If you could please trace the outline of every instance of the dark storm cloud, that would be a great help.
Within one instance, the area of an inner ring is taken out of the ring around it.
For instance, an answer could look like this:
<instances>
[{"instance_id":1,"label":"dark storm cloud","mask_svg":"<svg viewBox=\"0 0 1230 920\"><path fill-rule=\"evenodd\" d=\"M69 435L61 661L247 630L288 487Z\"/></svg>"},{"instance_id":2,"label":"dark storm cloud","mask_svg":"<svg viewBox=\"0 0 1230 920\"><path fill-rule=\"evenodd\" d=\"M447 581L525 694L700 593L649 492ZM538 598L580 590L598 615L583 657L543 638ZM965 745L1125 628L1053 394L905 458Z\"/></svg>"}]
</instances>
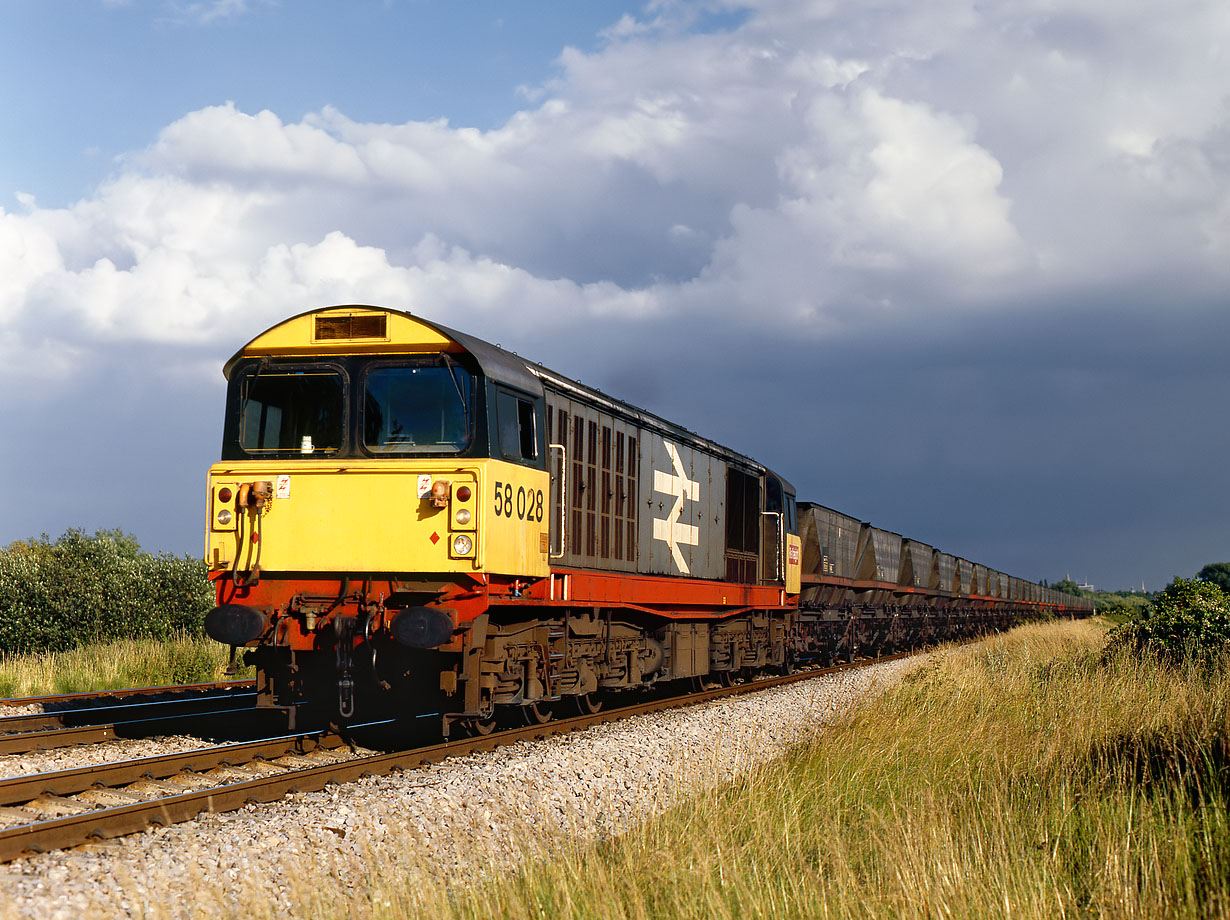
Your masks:
<instances>
[{"instance_id":1,"label":"dark storm cloud","mask_svg":"<svg viewBox=\"0 0 1230 920\"><path fill-rule=\"evenodd\" d=\"M221 441L221 403L226 388L214 348L177 348L172 361L165 345L125 344L76 367L73 387L44 387L36 380L27 381L19 398L5 400L5 424L11 435L4 452L5 480L11 484L0 529L0 544L46 532L54 537L73 527L93 530L119 528L134 534L147 549L200 555L204 540L204 473L209 461L217 457Z\"/></svg>"},{"instance_id":2,"label":"dark storm cloud","mask_svg":"<svg viewBox=\"0 0 1230 920\"><path fill-rule=\"evenodd\" d=\"M1190 575L1207 561L1230 556L1230 497L1219 485L1230 446L1230 429L1222 419L1230 388L1223 343L1230 341L1230 312L1223 301L1188 306L1183 323L1166 312L1167 299L1141 301L1136 291L1103 302L1073 302L929 327L925 322L887 323L854 336L817 342L715 328L702 332L663 323L649 335L621 335L618 328L595 328L587 349L574 344L550 357L560 371L578 373L610 393L634 401L764 462L795 482L800 495L967 557L1028 577L1055 580L1069 573L1113 587L1161 586L1175 574Z\"/></svg>"},{"instance_id":3,"label":"dark storm cloud","mask_svg":"<svg viewBox=\"0 0 1230 920\"><path fill-rule=\"evenodd\" d=\"M5 456L6 481L55 480L54 492L11 496L0 529L0 541L67 526L126 526L152 547L198 551L201 473L218 451L222 362L241 344L282 317L322 304L368 302L403 308L506 346L757 457L793 480L802 495L1019 575L1153 586L1230 555L1221 524L1228 509L1218 487L1228 436L1219 414L1230 392L1220 353L1227 337L1230 231L1229 114L1216 47L1230 43L1230 15L1212 2L1153 12L1083 0L996 5L761 1L753 3L658 3L611 29L598 52L562 51L556 80L528 93L534 104L488 132L436 122L365 123L329 107L299 120L222 103L184 114L91 194L68 208L0 211L0 413L33 449ZM724 29L694 27L704 10L731 12Z\"/></svg>"}]
</instances>

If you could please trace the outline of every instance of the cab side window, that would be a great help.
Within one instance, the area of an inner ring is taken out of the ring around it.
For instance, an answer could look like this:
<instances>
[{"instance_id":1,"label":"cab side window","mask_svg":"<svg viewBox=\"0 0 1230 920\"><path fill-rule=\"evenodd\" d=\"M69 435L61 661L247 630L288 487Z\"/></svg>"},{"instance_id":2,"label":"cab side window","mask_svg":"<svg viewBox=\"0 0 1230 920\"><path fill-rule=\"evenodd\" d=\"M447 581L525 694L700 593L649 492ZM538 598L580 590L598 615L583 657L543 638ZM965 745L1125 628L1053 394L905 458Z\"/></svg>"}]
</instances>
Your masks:
<instances>
[{"instance_id":1,"label":"cab side window","mask_svg":"<svg viewBox=\"0 0 1230 920\"><path fill-rule=\"evenodd\" d=\"M532 400L502 390L497 393L497 411L499 442L499 452L503 458L517 462L535 461L538 457L538 439L535 408Z\"/></svg>"}]
</instances>

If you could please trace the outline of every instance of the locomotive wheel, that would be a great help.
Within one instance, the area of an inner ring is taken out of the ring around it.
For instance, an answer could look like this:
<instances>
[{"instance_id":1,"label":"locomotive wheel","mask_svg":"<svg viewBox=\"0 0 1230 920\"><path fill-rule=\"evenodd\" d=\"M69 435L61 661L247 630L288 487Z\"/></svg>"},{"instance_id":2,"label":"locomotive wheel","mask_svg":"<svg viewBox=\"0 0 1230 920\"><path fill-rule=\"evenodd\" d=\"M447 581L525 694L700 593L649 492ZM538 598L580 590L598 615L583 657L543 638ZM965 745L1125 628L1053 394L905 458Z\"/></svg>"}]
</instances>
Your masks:
<instances>
[{"instance_id":1,"label":"locomotive wheel","mask_svg":"<svg viewBox=\"0 0 1230 920\"><path fill-rule=\"evenodd\" d=\"M496 722L494 718L470 718L464 724L465 730L471 737L485 736L489 735L496 729Z\"/></svg>"},{"instance_id":2,"label":"locomotive wheel","mask_svg":"<svg viewBox=\"0 0 1230 920\"><path fill-rule=\"evenodd\" d=\"M549 721L555 716L551 704L539 701L534 703L527 704L520 707L520 714L526 725L540 725Z\"/></svg>"},{"instance_id":3,"label":"locomotive wheel","mask_svg":"<svg viewBox=\"0 0 1230 920\"><path fill-rule=\"evenodd\" d=\"M580 694L573 697L578 714L583 715L591 715L595 714L601 710L603 706L603 700L595 693L588 693L586 694Z\"/></svg>"},{"instance_id":4,"label":"locomotive wheel","mask_svg":"<svg viewBox=\"0 0 1230 920\"><path fill-rule=\"evenodd\" d=\"M696 691L700 692L719 689L731 686L733 681L731 671L716 671L693 678L693 685Z\"/></svg>"}]
</instances>

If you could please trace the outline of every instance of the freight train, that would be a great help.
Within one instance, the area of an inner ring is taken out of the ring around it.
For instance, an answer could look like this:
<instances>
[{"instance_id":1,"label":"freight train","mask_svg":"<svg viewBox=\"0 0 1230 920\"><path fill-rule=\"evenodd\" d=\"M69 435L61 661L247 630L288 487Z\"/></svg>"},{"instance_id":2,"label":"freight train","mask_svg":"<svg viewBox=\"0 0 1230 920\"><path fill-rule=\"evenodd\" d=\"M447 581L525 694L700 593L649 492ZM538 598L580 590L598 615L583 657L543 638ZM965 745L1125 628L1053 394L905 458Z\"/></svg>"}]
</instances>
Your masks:
<instances>
[{"instance_id":1,"label":"freight train","mask_svg":"<svg viewBox=\"0 0 1230 920\"><path fill-rule=\"evenodd\" d=\"M221 460L208 470L206 557L218 604L206 617L206 632L255 665L260 706L284 710L291 728L326 702L334 721L427 714L443 727L486 733L501 719L543 722L562 708L593 713L613 694L675 680L710 687L756 675L975 635L1039 614L1079 615L1091 604L952 555L816 504L798 502L791 482L751 458L481 340L399 310L346 304L298 314L258 335L225 363L227 391Z\"/></svg>"}]
</instances>

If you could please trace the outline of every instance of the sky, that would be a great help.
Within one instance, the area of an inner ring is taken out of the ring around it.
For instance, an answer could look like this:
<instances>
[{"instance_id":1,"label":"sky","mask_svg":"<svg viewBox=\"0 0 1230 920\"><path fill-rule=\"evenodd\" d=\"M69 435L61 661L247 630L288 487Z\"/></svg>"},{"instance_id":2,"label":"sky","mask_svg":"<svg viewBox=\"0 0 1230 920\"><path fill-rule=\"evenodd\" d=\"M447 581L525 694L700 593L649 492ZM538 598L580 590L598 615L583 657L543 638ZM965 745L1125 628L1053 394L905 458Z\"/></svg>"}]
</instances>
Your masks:
<instances>
[{"instance_id":1,"label":"sky","mask_svg":"<svg viewBox=\"0 0 1230 920\"><path fill-rule=\"evenodd\" d=\"M1006 0L974 3L957 0L521 0L3 0L0 12L0 464L0 543L70 528L123 528L150 550L199 555L204 541L204 472L220 451L225 359L257 333L293 313L340 302L394 306L494 342L758 458L794 483L799 495L1020 577L1155 589L1230 555L1230 422L1230 6L1213 0Z\"/></svg>"}]
</instances>

